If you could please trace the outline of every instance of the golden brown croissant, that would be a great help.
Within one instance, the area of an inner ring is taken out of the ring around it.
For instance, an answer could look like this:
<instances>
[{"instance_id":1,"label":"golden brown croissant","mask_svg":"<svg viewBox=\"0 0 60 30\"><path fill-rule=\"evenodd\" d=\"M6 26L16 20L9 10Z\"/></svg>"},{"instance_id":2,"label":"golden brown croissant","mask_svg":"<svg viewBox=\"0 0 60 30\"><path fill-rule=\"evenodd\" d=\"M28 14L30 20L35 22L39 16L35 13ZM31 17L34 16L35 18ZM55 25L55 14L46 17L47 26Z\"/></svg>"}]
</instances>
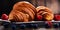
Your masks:
<instances>
[{"instance_id":1,"label":"golden brown croissant","mask_svg":"<svg viewBox=\"0 0 60 30\"><path fill-rule=\"evenodd\" d=\"M34 6L28 2L24 1L20 2L19 2L14 5L12 10L9 15L9 20L12 21L17 21L15 22L19 21L20 22L24 22L33 21L35 17L36 10Z\"/></svg>"},{"instance_id":2,"label":"golden brown croissant","mask_svg":"<svg viewBox=\"0 0 60 30\"><path fill-rule=\"evenodd\" d=\"M43 6L39 6L35 9L37 10L37 15L42 15L44 20L48 20L49 21L53 19L54 18L54 14L53 13L49 8Z\"/></svg>"}]
</instances>

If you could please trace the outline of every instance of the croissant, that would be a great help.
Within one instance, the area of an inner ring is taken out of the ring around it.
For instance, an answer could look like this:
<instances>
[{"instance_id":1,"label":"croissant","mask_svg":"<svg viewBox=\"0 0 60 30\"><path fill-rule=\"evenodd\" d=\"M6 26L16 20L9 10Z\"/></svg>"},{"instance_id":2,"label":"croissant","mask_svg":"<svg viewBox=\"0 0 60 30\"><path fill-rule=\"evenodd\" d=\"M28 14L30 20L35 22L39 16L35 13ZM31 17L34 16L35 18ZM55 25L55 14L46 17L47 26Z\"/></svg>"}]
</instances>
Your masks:
<instances>
[{"instance_id":1,"label":"croissant","mask_svg":"<svg viewBox=\"0 0 60 30\"><path fill-rule=\"evenodd\" d=\"M37 15L42 15L43 16L43 20L45 20L49 21L53 19L54 17L54 15L52 11L50 11L52 10L47 7L43 6L39 6L35 9L37 10Z\"/></svg>"},{"instance_id":2,"label":"croissant","mask_svg":"<svg viewBox=\"0 0 60 30\"><path fill-rule=\"evenodd\" d=\"M34 6L30 3L25 1L20 1L22 2L16 2L18 3L14 4L13 8L9 15L9 19L10 21L14 21L19 22L17 21L21 22L24 22L33 21L36 15L34 14L36 14L36 10Z\"/></svg>"}]
</instances>

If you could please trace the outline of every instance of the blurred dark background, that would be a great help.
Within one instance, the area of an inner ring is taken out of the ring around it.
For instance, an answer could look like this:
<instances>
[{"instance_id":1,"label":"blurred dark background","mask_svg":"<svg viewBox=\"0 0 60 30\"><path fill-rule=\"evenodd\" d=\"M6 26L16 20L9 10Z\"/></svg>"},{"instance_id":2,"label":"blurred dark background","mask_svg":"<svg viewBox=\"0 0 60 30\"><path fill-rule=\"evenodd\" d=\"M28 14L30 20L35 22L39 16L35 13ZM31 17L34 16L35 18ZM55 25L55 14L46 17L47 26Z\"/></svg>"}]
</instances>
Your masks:
<instances>
[{"instance_id":1,"label":"blurred dark background","mask_svg":"<svg viewBox=\"0 0 60 30\"><path fill-rule=\"evenodd\" d=\"M41 6L46 6L51 9L52 9L53 13L58 14L60 14L60 0L0 0L0 18L2 14L6 13L8 16L10 12L11 11L13 6L16 2L23 1L27 1L31 3L36 7L40 5L40 6L43 5Z\"/></svg>"},{"instance_id":2,"label":"blurred dark background","mask_svg":"<svg viewBox=\"0 0 60 30\"><path fill-rule=\"evenodd\" d=\"M1 19L1 15L5 13L8 15L9 15L9 14L12 9L13 5L17 2L22 1L27 1L25 0L0 0L0 17ZM26 0L28 1L30 0Z\"/></svg>"}]
</instances>

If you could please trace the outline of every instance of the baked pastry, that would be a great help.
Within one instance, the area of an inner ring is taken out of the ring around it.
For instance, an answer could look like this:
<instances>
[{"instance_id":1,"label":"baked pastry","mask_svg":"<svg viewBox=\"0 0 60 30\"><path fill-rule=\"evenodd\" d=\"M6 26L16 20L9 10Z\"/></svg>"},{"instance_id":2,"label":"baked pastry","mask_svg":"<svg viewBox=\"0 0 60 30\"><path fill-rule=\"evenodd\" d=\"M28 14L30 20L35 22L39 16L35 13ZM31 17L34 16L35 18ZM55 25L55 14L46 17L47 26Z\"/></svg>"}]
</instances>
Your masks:
<instances>
[{"instance_id":1,"label":"baked pastry","mask_svg":"<svg viewBox=\"0 0 60 30\"><path fill-rule=\"evenodd\" d=\"M23 22L33 21L35 17L36 11L35 7L31 4L30 3L25 1L20 1L22 2L19 2L14 5L12 10L9 15L9 20L11 21L15 21L18 22L16 21Z\"/></svg>"},{"instance_id":2,"label":"baked pastry","mask_svg":"<svg viewBox=\"0 0 60 30\"><path fill-rule=\"evenodd\" d=\"M44 6L39 6L35 9L37 10L37 15L42 15L43 16L43 20L45 20L49 21L53 19L54 17L54 15L52 11L50 11L52 10Z\"/></svg>"}]
</instances>

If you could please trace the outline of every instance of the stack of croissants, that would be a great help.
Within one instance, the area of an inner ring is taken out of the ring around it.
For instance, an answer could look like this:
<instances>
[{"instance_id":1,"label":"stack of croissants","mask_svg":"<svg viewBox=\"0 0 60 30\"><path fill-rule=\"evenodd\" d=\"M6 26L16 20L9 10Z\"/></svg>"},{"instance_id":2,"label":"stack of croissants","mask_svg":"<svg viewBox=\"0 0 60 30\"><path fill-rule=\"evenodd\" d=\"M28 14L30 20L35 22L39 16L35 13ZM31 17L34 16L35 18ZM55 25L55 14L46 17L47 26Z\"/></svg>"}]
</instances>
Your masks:
<instances>
[{"instance_id":1,"label":"stack of croissants","mask_svg":"<svg viewBox=\"0 0 60 30\"><path fill-rule=\"evenodd\" d=\"M35 21L33 20L37 19L37 15L41 15L43 18L41 19L49 21L53 19L54 17L54 15L52 11L48 8L44 6L39 6L36 8L34 7L36 6L34 6L30 3L26 1L22 1L20 2L16 2L18 3L14 4L13 8L9 15L9 20L11 21L20 22L24 22Z\"/></svg>"}]
</instances>

